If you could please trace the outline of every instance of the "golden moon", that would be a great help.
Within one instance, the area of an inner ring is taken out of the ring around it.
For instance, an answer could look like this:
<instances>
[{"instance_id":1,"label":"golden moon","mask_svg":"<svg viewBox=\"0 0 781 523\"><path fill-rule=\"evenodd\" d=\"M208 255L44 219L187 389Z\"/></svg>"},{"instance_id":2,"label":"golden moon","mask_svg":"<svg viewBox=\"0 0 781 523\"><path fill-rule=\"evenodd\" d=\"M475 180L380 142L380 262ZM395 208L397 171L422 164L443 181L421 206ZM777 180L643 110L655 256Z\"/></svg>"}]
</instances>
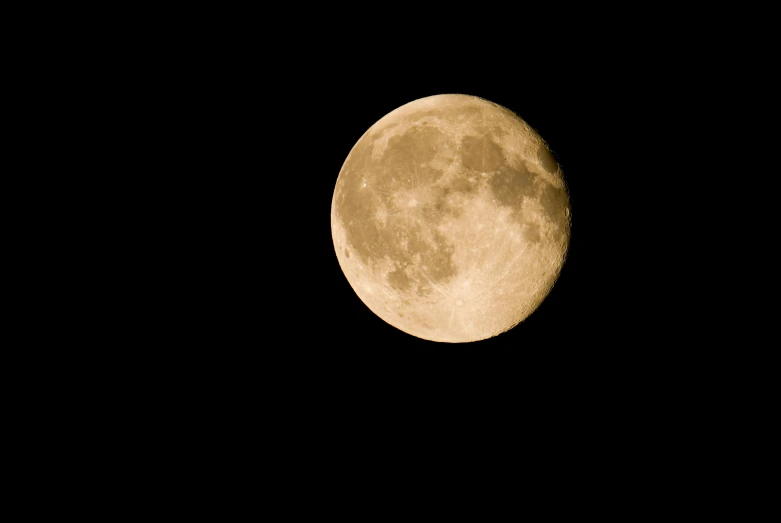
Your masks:
<instances>
[{"instance_id":1,"label":"golden moon","mask_svg":"<svg viewBox=\"0 0 781 523\"><path fill-rule=\"evenodd\" d=\"M371 126L352 148L339 173L332 200L331 217L332 238L338 261L351 287L367 307L387 323L411 335L428 340L453 343L483 340L505 332L527 318L545 299L557 279L567 255L571 224L569 194L560 168L545 141L526 122L506 108L475 96L451 94L421 98L395 109Z\"/></svg>"}]
</instances>

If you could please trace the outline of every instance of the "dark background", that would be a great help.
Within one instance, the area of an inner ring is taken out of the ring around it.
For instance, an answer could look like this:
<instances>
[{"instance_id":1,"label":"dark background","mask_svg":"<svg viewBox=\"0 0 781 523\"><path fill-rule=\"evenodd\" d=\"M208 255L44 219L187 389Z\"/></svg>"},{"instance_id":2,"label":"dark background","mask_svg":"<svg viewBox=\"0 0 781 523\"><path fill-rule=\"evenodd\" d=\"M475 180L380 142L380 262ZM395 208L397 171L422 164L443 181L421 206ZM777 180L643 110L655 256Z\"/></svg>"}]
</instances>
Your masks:
<instances>
[{"instance_id":1,"label":"dark background","mask_svg":"<svg viewBox=\"0 0 781 523\"><path fill-rule=\"evenodd\" d=\"M47 71L37 102L57 109L30 124L48 133L76 138L58 151L42 146L32 156L55 160L53 191L65 208L46 221L62 229L63 249L52 249L41 274L56 272L68 292L28 294L61 317L59 324L38 316L25 335L52 334L56 340L30 350L34 378L15 390L15 398L37 389L43 368L55 376L43 403L56 406L63 419L41 433L48 441L68 433L93 450L102 442L110 447L101 464L119 471L110 456L120 454L170 487L171 474L154 474L163 463L199 480L212 461L242 468L241 474L207 474L213 478L267 476L301 502L298 485L311 481L324 492L346 473L372 491L371 472L394 471L406 479L425 477L426 467L458 473L469 463L502 465L501 476L523 474L531 457L541 459L549 476L567 469L590 484L603 472L634 488L628 473L658 468L664 478L692 482L681 468L698 451L712 468L728 442L711 452L706 443L736 424L722 418L725 408L746 409L733 395L741 370L733 367L734 355L753 343L744 334L732 341L722 335L732 313L746 305L721 293L724 287L763 286L752 271L713 266L725 251L763 253L771 240L748 244L724 225L750 228L752 221L722 212L759 187L738 183L745 171L723 161L767 153L753 148L735 150L713 87L744 78L723 65L735 35L726 29L723 50L695 35L678 15L589 11L543 16L472 6L453 21L440 11L430 22L390 5L356 23L353 15L295 5L291 14L256 6L246 12L191 5L108 17L82 16L93 32L57 22L79 46L45 44L58 69L31 59L29 68ZM444 92L481 96L517 112L548 141L560 161L571 193L573 229L570 253L557 284L538 310L512 331L485 341L459 345L427 342L398 331L372 314L358 299L339 268L330 237L330 204L338 171L354 143L380 117L414 99ZM706 189L722 180L730 195L711 199ZM700 433L688 429L711 413L717 422ZM27 409L33 418L51 420L41 409ZM77 411L96 428L85 432ZM620 466L606 470L605 456ZM710 59L713 77L702 74ZM713 122L713 137L702 131Z\"/></svg>"},{"instance_id":2,"label":"dark background","mask_svg":"<svg viewBox=\"0 0 781 523\"><path fill-rule=\"evenodd\" d=\"M300 65L308 74L273 70L264 75L245 72L232 62L221 62L204 82L185 112L190 111L192 142L183 144L192 170L183 169L175 197L182 206L175 221L174 246L182 236L188 277L184 301L188 310L199 305L186 337L218 354L235 353L244 366L266 357L323 375L376 377L413 373L420 369L490 382L495 375L525 375L530 379L574 380L628 357L636 361L641 340L650 333L636 327L644 312L635 310L646 277L633 250L638 238L626 231L636 231L637 185L626 179L636 175L628 165L624 119L636 117L638 108L605 106L608 93L592 94L554 59L548 67L497 75L486 62L487 70L443 72L436 66L334 64L317 70L317 56ZM537 311L511 331L489 340L466 344L444 344L422 340L395 329L376 316L357 298L338 265L331 240L330 209L333 190L341 166L354 144L373 123L392 110L415 99L441 93L464 93L482 97L515 111L546 139L562 166L571 195L573 229L569 256L555 287Z\"/></svg>"},{"instance_id":3,"label":"dark background","mask_svg":"<svg viewBox=\"0 0 781 523\"><path fill-rule=\"evenodd\" d=\"M227 13L222 20L208 9L190 20L194 7L166 19L153 14L121 36L123 51L86 38L85 49L104 49L106 56L88 62L89 83L70 70L51 85L72 84L93 106L98 118L87 123L76 100L61 95L72 116L59 120L65 132L72 121L90 124L96 138L83 144L101 176L84 184L84 195L96 195L102 212L84 212L85 222L105 226L92 242L97 254L82 262L87 273L99 275L92 313L68 328L98 345L98 351L73 351L57 345L61 360L88 375L66 374L64 379L107 404L94 418L103 424L103 412L118 416L118 430L199 468L203 448L243 464L251 453L282 462L288 477L311 473L329 486L349 456L371 470L378 455L395 462L409 446L424 455L438 455L453 471L467 454L496 463L536 454L543 459L594 461L580 470L601 470L603 451L658 459L665 441L679 446L682 429L707 411L718 412L727 401L714 401L714 383L729 383L733 375L712 370L732 355L717 349L724 312L737 304L714 301L723 314L705 315L701 303L711 257L701 255L702 231L724 220L720 213L699 213L691 202L708 198L700 188L691 197L682 188L709 185L715 172L698 165L714 145L698 142L697 107L710 85L698 84L699 50L663 49L670 34L651 25L645 35L629 22L610 30L587 23L552 34L552 23L526 15L502 29L499 13L476 9L457 24L440 19L426 28L409 20L380 27L387 12L357 28L347 17L322 18L303 7L300 15L283 19L272 13ZM472 344L444 344L418 339L386 324L359 300L338 266L330 231L331 198L339 170L355 142L378 119L411 100L446 92L480 96L516 112L546 139L561 164L570 191L573 229L568 259L551 293L532 315L508 333ZM724 236L708 247L726 250L737 238ZM81 281L66 273L78 298ZM65 342L79 344L82 338L57 335Z\"/></svg>"},{"instance_id":4,"label":"dark background","mask_svg":"<svg viewBox=\"0 0 781 523\"><path fill-rule=\"evenodd\" d=\"M363 389L391 395L421 390L473 391L500 388L571 397L606 386L612 395L662 374L667 381L680 379L697 358L676 348L691 341L689 332L670 337L685 321L686 296L670 297L670 277L690 269L679 239L669 233L680 157L691 153L680 148L671 129L686 130L686 115L679 111L697 96L674 81L679 77L641 47L627 51L597 38L540 46L530 53L518 52L517 42L494 48L462 44L444 47L428 42L417 47L368 45L365 35L340 39L328 32L295 36L285 45L259 40L258 31L221 30L212 38L180 39L143 65L147 75L135 78L138 106L149 131L137 141L151 156L146 169L152 199L163 218L155 226L153 251L147 261L159 285L149 302L151 325L163 333L156 338L176 347L159 355L162 368L190 368L181 373L224 384L290 383L288 394L331 394L341 390L358 400ZM411 100L444 92L480 96L514 111L539 132L558 157L570 191L573 229L568 259L550 295L530 317L510 331L492 339L466 344L446 344L417 339L385 323L361 302L340 270L331 240L330 211L333 189L342 164L359 137L381 117Z\"/></svg>"}]
</instances>

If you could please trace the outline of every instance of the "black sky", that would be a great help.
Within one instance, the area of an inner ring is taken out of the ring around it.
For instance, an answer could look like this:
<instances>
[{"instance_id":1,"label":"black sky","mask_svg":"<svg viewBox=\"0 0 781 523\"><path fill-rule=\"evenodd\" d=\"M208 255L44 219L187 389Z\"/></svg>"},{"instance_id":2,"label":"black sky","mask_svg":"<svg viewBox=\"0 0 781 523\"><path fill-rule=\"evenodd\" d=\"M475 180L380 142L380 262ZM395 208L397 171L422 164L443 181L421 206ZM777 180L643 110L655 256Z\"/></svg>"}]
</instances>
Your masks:
<instances>
[{"instance_id":1,"label":"black sky","mask_svg":"<svg viewBox=\"0 0 781 523\"><path fill-rule=\"evenodd\" d=\"M435 375L454 383L513 384L517 375L532 383L560 388L618 375L629 382L657 368L670 357L660 335L678 322L659 308L671 251L663 248L664 226L654 227L655 213L663 213L666 203L659 185L650 182L649 174L663 168L661 158L648 148L668 118L659 99L668 85L648 72L604 56L605 48L570 45L541 49L539 55L473 53L469 49L381 50L355 42L338 45L313 39L299 47L257 43L250 32L211 48L208 44L161 62L158 83L151 92L158 109L154 131L168 163L156 165L156 197L169 214L160 229L161 272L167 289L154 305L166 311L170 340L179 339L198 366L230 369L249 380L253 369L317 387L358 380L365 385ZM562 166L571 197L573 230L569 256L555 287L537 311L512 330L493 339L468 344L444 344L417 339L383 322L358 299L338 265L331 240L329 207L339 170L352 146L374 122L397 107L423 96L456 92L482 97L515 111L548 142Z\"/></svg>"}]
</instances>

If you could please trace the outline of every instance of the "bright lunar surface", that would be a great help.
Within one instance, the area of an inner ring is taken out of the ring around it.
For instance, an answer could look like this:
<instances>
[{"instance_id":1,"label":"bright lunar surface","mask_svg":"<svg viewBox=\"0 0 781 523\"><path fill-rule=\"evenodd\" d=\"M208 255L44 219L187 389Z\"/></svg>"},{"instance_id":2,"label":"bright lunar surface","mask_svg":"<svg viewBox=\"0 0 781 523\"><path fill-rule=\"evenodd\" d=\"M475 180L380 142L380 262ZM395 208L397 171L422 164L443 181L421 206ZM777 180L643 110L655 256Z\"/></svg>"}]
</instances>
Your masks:
<instances>
[{"instance_id":1,"label":"bright lunar surface","mask_svg":"<svg viewBox=\"0 0 781 523\"><path fill-rule=\"evenodd\" d=\"M473 96L449 94L423 98L399 107L376 122L355 144L341 168L333 194L331 220L333 241L338 261L350 285L365 304L384 321L413 336L439 342L468 342L490 338L510 329L529 316L546 297L560 273L568 250L571 220L568 194L561 170L543 139L517 115L494 103Z\"/></svg>"}]
</instances>

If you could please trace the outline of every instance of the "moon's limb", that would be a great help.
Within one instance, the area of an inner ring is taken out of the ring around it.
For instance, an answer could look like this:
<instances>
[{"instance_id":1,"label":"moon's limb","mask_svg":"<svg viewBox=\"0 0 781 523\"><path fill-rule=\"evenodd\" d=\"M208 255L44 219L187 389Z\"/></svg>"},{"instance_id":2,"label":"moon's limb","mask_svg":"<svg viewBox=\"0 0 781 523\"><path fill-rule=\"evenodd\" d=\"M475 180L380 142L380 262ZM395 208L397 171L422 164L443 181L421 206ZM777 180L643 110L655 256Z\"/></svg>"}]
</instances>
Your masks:
<instances>
[{"instance_id":1,"label":"moon's limb","mask_svg":"<svg viewBox=\"0 0 781 523\"><path fill-rule=\"evenodd\" d=\"M343 165L334 192L331 219L333 239L338 260L348 280L362 301L386 322L414 336L435 341L452 342L476 341L500 334L522 321L540 305L558 276L566 256L570 232L569 198L560 169L545 143L526 123L508 110L480 98L462 95L440 95L413 101L384 116L359 139Z\"/></svg>"}]
</instances>

